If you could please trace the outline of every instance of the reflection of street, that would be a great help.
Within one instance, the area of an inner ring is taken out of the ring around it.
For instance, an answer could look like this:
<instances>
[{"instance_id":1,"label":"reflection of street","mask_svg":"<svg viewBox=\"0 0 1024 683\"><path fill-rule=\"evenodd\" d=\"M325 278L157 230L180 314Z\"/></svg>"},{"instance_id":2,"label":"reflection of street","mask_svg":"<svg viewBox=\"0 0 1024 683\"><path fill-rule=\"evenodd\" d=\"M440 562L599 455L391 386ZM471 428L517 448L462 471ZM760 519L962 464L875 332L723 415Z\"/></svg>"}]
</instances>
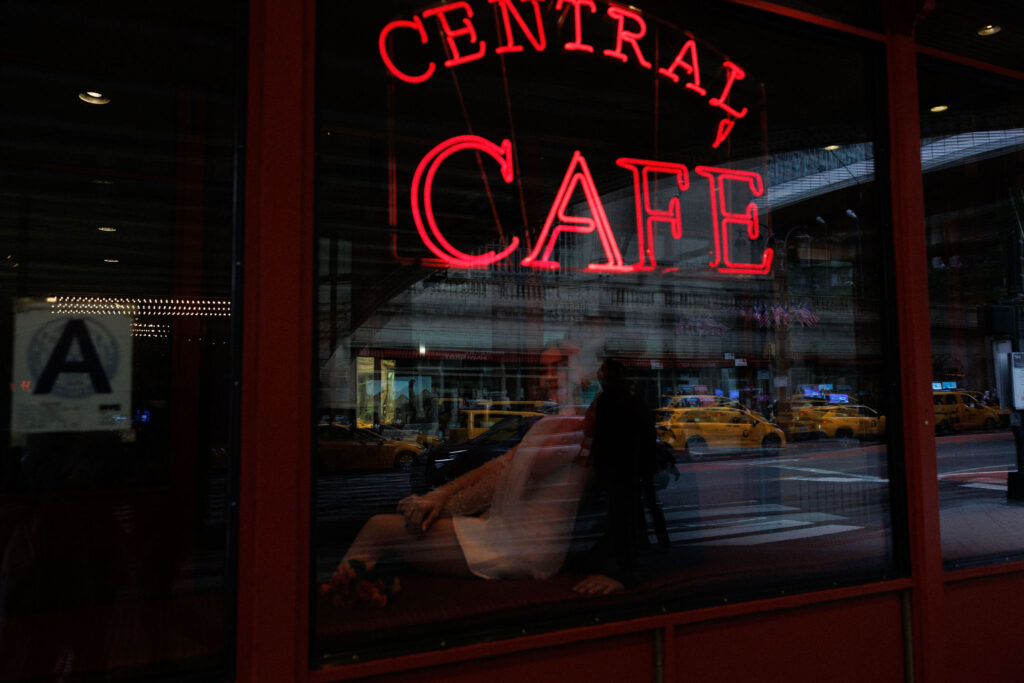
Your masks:
<instances>
[{"instance_id":1,"label":"reflection of street","mask_svg":"<svg viewBox=\"0 0 1024 683\"><path fill-rule=\"evenodd\" d=\"M838 538L859 531L889 528L890 518L886 447L884 443L837 439L824 439L785 445L778 457L764 458L755 454L714 456L700 462L678 462L680 477L659 493L672 543L678 546L753 546L820 537ZM1006 472L1015 468L1014 440L1011 433L1002 431L937 438L937 460L940 483L940 499L944 513L955 508L979 504L1005 507ZM403 472L385 472L320 478L316 491L317 544L331 559L331 548L340 548L371 514L393 511L397 500L409 493L409 476Z\"/></svg>"}]
</instances>

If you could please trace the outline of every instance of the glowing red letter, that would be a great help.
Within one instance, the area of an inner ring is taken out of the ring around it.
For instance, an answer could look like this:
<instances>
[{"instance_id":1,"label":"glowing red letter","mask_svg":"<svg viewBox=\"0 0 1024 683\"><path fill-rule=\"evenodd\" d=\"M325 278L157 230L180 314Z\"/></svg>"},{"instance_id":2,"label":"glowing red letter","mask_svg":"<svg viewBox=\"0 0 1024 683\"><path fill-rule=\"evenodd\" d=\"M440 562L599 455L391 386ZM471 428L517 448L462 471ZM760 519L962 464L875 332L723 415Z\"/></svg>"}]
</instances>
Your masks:
<instances>
[{"instance_id":1,"label":"glowing red letter","mask_svg":"<svg viewBox=\"0 0 1024 683\"><path fill-rule=\"evenodd\" d=\"M582 43L581 10L581 6L586 6L592 13L596 13L597 9L593 0L557 0L555 11L562 9L564 2L573 5L574 13L575 40L564 44L565 51L581 51L593 53L594 49L591 45Z\"/></svg>"},{"instance_id":2,"label":"glowing red letter","mask_svg":"<svg viewBox=\"0 0 1024 683\"><path fill-rule=\"evenodd\" d=\"M498 4L501 8L503 23L505 30L506 44L495 49L495 53L521 52L525 50L523 46L515 44L513 36L510 18L513 16L526 37L538 52L544 51L546 47L546 40L540 10L536 0L520 0L520 2L532 2L537 30L536 36L531 32L521 15L510 0L488 0L492 4Z\"/></svg>"},{"instance_id":3,"label":"glowing red letter","mask_svg":"<svg viewBox=\"0 0 1024 683\"><path fill-rule=\"evenodd\" d=\"M624 265L591 174L582 153L577 150L573 156L534 248L528 256L522 260L522 265L545 269L558 269L559 263L550 259L559 234L563 232L591 233L597 230L607 261L603 264L590 263L586 270L617 272L629 271L633 268ZM592 217L580 216L570 216L565 213L577 185L581 186Z\"/></svg>"},{"instance_id":4,"label":"glowing red letter","mask_svg":"<svg viewBox=\"0 0 1024 683\"><path fill-rule=\"evenodd\" d=\"M642 54L637 41L646 34L646 24L640 15L634 12L610 5L607 10L608 16L618 21L616 40L616 49L603 51L604 55L618 59L624 62L628 61L627 55L622 52L623 43L627 42L631 45L638 62L644 67L650 69L652 65ZM624 26L626 18L632 19L639 28L635 31L625 31Z\"/></svg>"},{"instance_id":5,"label":"glowing red letter","mask_svg":"<svg viewBox=\"0 0 1024 683\"><path fill-rule=\"evenodd\" d=\"M513 182L511 143L507 138L499 146L479 136L463 135L444 141L429 152L419 164L414 174L411 192L412 215L418 231L425 245L442 260L456 267L483 267L497 262L505 258L518 247L519 238L514 236L509 245L500 252L491 251L480 255L472 255L459 251L446 240L438 227L433 213L431 199L434 177L441 164L451 155L462 150L473 150L487 154L499 162L503 180L507 183Z\"/></svg>"},{"instance_id":6,"label":"glowing red letter","mask_svg":"<svg viewBox=\"0 0 1024 683\"><path fill-rule=\"evenodd\" d=\"M486 50L486 45L485 41L479 41L479 50L473 54L465 55L460 54L455 38L466 36L470 43L477 43L477 34L470 20L474 16L471 7L465 2L457 2L424 11L423 16L436 16L444 33L451 57L444 62L444 66L449 67L482 58ZM446 14L459 9L463 10L467 15L462 19L463 27L454 30L449 23Z\"/></svg>"},{"instance_id":7,"label":"glowing red letter","mask_svg":"<svg viewBox=\"0 0 1024 683\"><path fill-rule=\"evenodd\" d=\"M424 73L418 76L411 76L398 69L388 53L386 43L391 31L397 28L412 28L419 33L421 44L427 44L428 36L421 20L417 15L410 21L398 20L388 23L382 30L379 37L379 48L381 56L388 70L399 79L411 83L419 83L425 81L431 77L436 69L435 64L431 62Z\"/></svg>"},{"instance_id":8,"label":"glowing red letter","mask_svg":"<svg viewBox=\"0 0 1024 683\"><path fill-rule=\"evenodd\" d=\"M685 43L668 68L659 68L659 73L669 78L674 82L678 83L680 78L675 72L677 68L681 67L690 75L692 80L684 86L703 96L706 95L706 89L700 86L700 78L696 45L695 41L691 39ZM685 58L689 53L689 61Z\"/></svg>"},{"instance_id":9,"label":"glowing red letter","mask_svg":"<svg viewBox=\"0 0 1024 683\"><path fill-rule=\"evenodd\" d=\"M774 251L769 248L764 251L760 263L737 263L731 260L729 253L730 236L729 231L730 225L746 227L749 240L757 239L759 235L758 208L753 202L747 204L743 213L730 212L727 208L725 181L737 181L747 185L754 197L760 197L764 192L762 178L756 173L738 170L699 166L694 169L696 173L709 179L709 183L715 246L715 259L708 265L726 273L765 274L769 272Z\"/></svg>"},{"instance_id":10,"label":"glowing red letter","mask_svg":"<svg viewBox=\"0 0 1024 683\"><path fill-rule=\"evenodd\" d=\"M634 181L634 193L638 235L639 261L635 266L634 270L651 270L657 267L655 254L654 227L655 223L665 223L669 225L673 238L678 239L682 238L682 229L680 201L678 197L671 198L666 209L656 209L651 206L652 193L648 176L653 173L664 173L674 175L678 189L683 192L689 188L688 172L685 165L674 163L628 158L621 158L616 161L618 166L632 170Z\"/></svg>"},{"instance_id":11,"label":"glowing red letter","mask_svg":"<svg viewBox=\"0 0 1024 683\"><path fill-rule=\"evenodd\" d=\"M717 98L712 98L708 101L710 105L719 107L735 118L743 118L748 112L747 108L743 108L742 111L738 111L726 104L731 88L735 80L742 79L745 77L745 73L740 67L729 61L723 62L723 65L729 72L727 76L727 80L722 92Z\"/></svg>"}]
</instances>

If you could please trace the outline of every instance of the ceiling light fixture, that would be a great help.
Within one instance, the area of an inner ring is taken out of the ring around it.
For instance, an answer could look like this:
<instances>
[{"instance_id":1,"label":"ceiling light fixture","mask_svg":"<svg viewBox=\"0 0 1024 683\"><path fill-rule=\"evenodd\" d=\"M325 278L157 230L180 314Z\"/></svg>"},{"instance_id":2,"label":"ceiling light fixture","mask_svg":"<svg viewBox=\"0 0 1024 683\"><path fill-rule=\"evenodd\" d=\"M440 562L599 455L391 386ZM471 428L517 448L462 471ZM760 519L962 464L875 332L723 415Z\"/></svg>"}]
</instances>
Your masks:
<instances>
[{"instance_id":1,"label":"ceiling light fixture","mask_svg":"<svg viewBox=\"0 0 1024 683\"><path fill-rule=\"evenodd\" d=\"M106 263L119 263L119 259L113 258L105 258L104 261Z\"/></svg>"},{"instance_id":2,"label":"ceiling light fixture","mask_svg":"<svg viewBox=\"0 0 1024 683\"><path fill-rule=\"evenodd\" d=\"M982 27L977 30L977 34L980 36L990 36L999 33L1002 29L1002 27L998 25L993 25L989 24Z\"/></svg>"},{"instance_id":3,"label":"ceiling light fixture","mask_svg":"<svg viewBox=\"0 0 1024 683\"><path fill-rule=\"evenodd\" d=\"M102 232L116 232L117 228L116 227L108 226L99 226L97 229Z\"/></svg>"},{"instance_id":4,"label":"ceiling light fixture","mask_svg":"<svg viewBox=\"0 0 1024 683\"><path fill-rule=\"evenodd\" d=\"M110 102L110 99L101 92L97 91L85 91L78 94L79 99L87 103L97 105L104 105Z\"/></svg>"},{"instance_id":5,"label":"ceiling light fixture","mask_svg":"<svg viewBox=\"0 0 1024 683\"><path fill-rule=\"evenodd\" d=\"M937 105L930 108L930 112L934 113L938 113L946 111L949 109L948 105Z\"/></svg>"},{"instance_id":6,"label":"ceiling light fixture","mask_svg":"<svg viewBox=\"0 0 1024 683\"><path fill-rule=\"evenodd\" d=\"M834 145L829 145L823 148L826 151L834 151L839 149L840 147L839 145L835 145L833 144Z\"/></svg>"}]
</instances>

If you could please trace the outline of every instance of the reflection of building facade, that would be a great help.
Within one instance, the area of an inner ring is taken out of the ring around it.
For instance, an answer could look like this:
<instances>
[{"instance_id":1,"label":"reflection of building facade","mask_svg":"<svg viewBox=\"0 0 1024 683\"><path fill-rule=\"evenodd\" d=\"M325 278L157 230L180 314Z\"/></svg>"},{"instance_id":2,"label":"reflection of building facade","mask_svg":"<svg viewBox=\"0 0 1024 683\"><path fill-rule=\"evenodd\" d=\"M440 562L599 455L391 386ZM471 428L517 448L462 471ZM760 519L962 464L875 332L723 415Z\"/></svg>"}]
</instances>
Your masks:
<instances>
[{"instance_id":1,"label":"reflection of building facade","mask_svg":"<svg viewBox=\"0 0 1024 683\"><path fill-rule=\"evenodd\" d=\"M359 364L364 381L383 382L381 361L394 362L401 383L420 376L436 397L541 399L540 352L560 341L590 340L585 361L592 365L597 358L616 357L628 362L636 378L642 378L653 403L662 394L683 386L704 385L757 407L790 395L792 386L830 384L841 392L877 397L880 388L877 302L852 297L853 284L830 287L798 287L806 296L776 290L774 278L753 278L736 284L732 278L700 279L671 274L643 274L611 277L568 273L559 275L501 271L439 271L412 284L409 289L383 306L330 356L329 366L337 374L339 361L349 363L348 374ZM792 284L822 260L794 248L799 263L782 263ZM352 410L355 385L333 377L335 410ZM826 297L810 293L830 289L844 294ZM369 376L368 358L377 359L373 378ZM780 348L785 348L785 367L781 367ZM338 351L349 354L347 360L339 360Z\"/></svg>"}]
</instances>

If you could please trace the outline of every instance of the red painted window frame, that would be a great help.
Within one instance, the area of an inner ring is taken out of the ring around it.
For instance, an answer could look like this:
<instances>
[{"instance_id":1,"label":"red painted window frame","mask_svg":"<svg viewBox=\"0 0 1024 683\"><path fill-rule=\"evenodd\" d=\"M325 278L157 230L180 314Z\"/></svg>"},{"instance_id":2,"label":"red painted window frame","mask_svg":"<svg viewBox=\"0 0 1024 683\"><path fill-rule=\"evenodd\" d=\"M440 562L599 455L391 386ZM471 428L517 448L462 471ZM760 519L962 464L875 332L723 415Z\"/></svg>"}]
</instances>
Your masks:
<instances>
[{"instance_id":1,"label":"red painted window frame","mask_svg":"<svg viewBox=\"0 0 1024 683\"><path fill-rule=\"evenodd\" d=\"M313 364L314 252L313 197L315 0L250 0L245 192L244 307L238 582L237 673L238 681L329 681L408 670L643 631L661 631L666 674L674 671L673 634L675 626L897 592L906 597L912 621L914 653L911 665L918 680L940 680L944 583L1024 571L1024 562L957 572L942 572L929 358L912 350L931 347L928 309L910 305L927 297L923 195L920 163L916 63L919 52L1024 80L1021 74L914 44L909 26L920 4L917 0L903 0L885 35L759 0L734 0L730 2L879 42L886 51L889 90L895 274L907 477L906 492L911 573L909 578L640 619L313 671L309 662L310 504L310 448Z\"/></svg>"}]
</instances>

